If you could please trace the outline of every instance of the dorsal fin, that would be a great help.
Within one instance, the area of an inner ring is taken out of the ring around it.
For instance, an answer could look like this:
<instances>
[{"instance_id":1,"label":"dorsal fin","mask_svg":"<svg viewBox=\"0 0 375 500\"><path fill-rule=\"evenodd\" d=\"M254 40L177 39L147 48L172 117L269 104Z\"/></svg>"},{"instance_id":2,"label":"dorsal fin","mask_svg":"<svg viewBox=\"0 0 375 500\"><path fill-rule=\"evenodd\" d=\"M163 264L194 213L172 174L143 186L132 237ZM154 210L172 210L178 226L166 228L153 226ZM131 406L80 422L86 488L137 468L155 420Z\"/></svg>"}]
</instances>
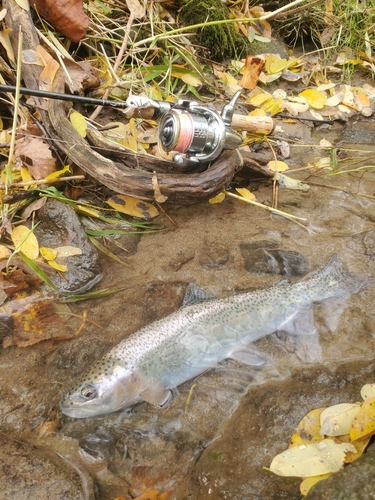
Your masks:
<instances>
[{"instance_id":1,"label":"dorsal fin","mask_svg":"<svg viewBox=\"0 0 375 500\"><path fill-rule=\"evenodd\" d=\"M192 305L192 304L201 302L215 298L215 297L207 293L206 291L194 284L189 284L186 290L184 298L182 304L182 306Z\"/></svg>"}]
</instances>

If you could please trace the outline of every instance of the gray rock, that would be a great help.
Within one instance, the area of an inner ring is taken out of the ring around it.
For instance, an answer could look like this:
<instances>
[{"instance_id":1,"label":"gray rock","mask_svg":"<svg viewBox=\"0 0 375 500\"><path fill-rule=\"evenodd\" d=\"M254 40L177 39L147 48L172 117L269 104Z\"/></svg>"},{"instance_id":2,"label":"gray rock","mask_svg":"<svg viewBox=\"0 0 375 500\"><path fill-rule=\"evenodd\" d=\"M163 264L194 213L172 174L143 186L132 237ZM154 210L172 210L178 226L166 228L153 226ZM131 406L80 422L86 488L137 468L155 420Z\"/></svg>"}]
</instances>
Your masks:
<instances>
[{"instance_id":1,"label":"gray rock","mask_svg":"<svg viewBox=\"0 0 375 500\"><path fill-rule=\"evenodd\" d=\"M312 488L305 499L312 500L371 500L375 499L375 445L371 445L362 457L348 465L343 469L334 474L325 480L318 483Z\"/></svg>"},{"instance_id":2,"label":"gray rock","mask_svg":"<svg viewBox=\"0 0 375 500\"><path fill-rule=\"evenodd\" d=\"M82 250L82 254L69 257L63 260L69 269L61 276L57 273L51 276L51 280L61 292L81 293L90 289L101 280L102 276L98 253L93 245L90 241L81 225L80 221L74 210L66 204L51 198L47 202L38 212L38 218L40 222L35 231L39 244L43 246L54 248L61 246L69 245L77 247Z\"/></svg>"},{"instance_id":3,"label":"gray rock","mask_svg":"<svg viewBox=\"0 0 375 500\"><path fill-rule=\"evenodd\" d=\"M308 266L303 255L298 252L285 249L276 242L271 240L263 240L254 242L243 242L239 245L242 256L245 262L245 267L248 272L255 273L260 273L275 274L293 276L300 276L306 274Z\"/></svg>"}]
</instances>

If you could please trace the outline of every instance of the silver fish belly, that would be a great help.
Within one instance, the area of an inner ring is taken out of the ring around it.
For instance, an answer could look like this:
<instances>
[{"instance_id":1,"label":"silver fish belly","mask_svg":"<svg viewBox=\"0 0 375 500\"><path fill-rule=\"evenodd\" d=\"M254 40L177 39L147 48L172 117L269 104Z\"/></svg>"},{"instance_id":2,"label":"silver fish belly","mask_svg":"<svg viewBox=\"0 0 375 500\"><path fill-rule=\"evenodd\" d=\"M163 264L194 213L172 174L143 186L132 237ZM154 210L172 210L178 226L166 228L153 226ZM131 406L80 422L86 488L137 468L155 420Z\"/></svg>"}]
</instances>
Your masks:
<instances>
[{"instance_id":1,"label":"silver fish belly","mask_svg":"<svg viewBox=\"0 0 375 500\"><path fill-rule=\"evenodd\" d=\"M369 285L369 279L348 272L337 255L333 255L322 269L295 284L282 284L221 299L214 299L182 307L168 316L146 326L131 335L111 350L79 377L76 383L61 400L61 409L64 414L76 418L83 418L112 412L132 405L143 400L156 405L163 405L169 400L171 389L196 376L226 358L232 358L247 364L256 365L261 363L249 347L252 342L279 329L294 334L314 333L306 330L306 325L313 325L311 304L334 297L348 296Z\"/></svg>"}]
</instances>

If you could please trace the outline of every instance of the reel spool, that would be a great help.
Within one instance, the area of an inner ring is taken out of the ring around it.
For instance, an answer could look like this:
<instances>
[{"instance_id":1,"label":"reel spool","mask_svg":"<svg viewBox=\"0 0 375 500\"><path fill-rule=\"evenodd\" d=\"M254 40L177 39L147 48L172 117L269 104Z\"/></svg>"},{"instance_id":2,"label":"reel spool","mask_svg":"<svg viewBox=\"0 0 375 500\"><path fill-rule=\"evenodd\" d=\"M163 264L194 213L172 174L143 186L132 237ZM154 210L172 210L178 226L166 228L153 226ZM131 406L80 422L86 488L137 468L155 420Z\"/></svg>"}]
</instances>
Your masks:
<instances>
[{"instance_id":1,"label":"reel spool","mask_svg":"<svg viewBox=\"0 0 375 500\"><path fill-rule=\"evenodd\" d=\"M168 153L173 151L173 161L179 165L184 166L195 165L199 163L207 163L217 158L224 149L236 149L242 142L242 136L234 131L231 126L235 103L242 91L238 91L232 99L223 109L221 114L201 106L193 101L181 100L168 111L162 115L159 126L159 146Z\"/></svg>"}]
</instances>

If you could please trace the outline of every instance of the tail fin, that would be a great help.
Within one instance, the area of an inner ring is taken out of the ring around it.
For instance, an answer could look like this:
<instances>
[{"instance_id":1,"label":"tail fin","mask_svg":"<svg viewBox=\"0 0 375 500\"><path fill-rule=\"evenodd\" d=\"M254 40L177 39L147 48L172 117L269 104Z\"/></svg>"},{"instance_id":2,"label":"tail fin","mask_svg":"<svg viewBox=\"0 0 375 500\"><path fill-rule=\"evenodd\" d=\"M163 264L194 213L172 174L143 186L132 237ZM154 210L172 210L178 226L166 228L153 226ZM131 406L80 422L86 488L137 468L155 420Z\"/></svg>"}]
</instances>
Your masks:
<instances>
[{"instance_id":1,"label":"tail fin","mask_svg":"<svg viewBox=\"0 0 375 500\"><path fill-rule=\"evenodd\" d=\"M347 268L342 259L335 253L330 258L323 268L314 274L315 277L319 279L333 279L341 286L344 292L352 294L375 284L375 279L359 274L350 272Z\"/></svg>"}]
</instances>

